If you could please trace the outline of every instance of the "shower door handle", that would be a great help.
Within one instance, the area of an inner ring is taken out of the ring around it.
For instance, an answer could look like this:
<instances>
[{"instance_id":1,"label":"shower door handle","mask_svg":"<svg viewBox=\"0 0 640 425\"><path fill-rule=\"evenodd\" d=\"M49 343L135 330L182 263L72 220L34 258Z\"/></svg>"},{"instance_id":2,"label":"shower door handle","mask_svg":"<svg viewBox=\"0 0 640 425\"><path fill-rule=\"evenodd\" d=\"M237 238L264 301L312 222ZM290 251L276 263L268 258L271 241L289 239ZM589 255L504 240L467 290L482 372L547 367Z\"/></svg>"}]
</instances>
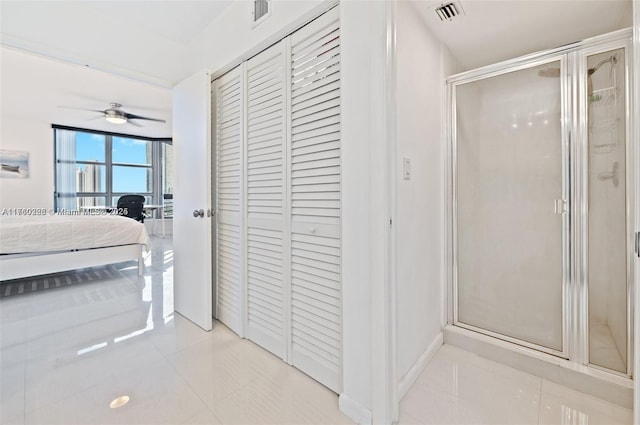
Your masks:
<instances>
[{"instance_id":1,"label":"shower door handle","mask_svg":"<svg viewBox=\"0 0 640 425\"><path fill-rule=\"evenodd\" d=\"M567 205L567 201L564 199L556 199L554 202L554 213L557 214L563 214L567 213L568 210Z\"/></svg>"},{"instance_id":2,"label":"shower door handle","mask_svg":"<svg viewBox=\"0 0 640 425\"><path fill-rule=\"evenodd\" d=\"M638 258L640 258L640 231L639 231L635 233L635 252Z\"/></svg>"}]
</instances>

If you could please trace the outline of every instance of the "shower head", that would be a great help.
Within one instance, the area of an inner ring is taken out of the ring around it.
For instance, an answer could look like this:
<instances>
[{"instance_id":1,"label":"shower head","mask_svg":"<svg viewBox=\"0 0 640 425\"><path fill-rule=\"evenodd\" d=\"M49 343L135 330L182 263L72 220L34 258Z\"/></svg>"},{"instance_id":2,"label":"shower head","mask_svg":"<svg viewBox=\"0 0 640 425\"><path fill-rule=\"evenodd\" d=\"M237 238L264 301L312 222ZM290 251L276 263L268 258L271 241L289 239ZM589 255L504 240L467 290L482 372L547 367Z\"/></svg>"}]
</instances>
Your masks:
<instances>
[{"instance_id":1,"label":"shower head","mask_svg":"<svg viewBox=\"0 0 640 425\"><path fill-rule=\"evenodd\" d=\"M611 63L612 67L616 65L617 63L617 54L614 54L608 58L603 60L593 67L587 70L587 74L590 75L594 74L601 66L607 63Z\"/></svg>"},{"instance_id":2,"label":"shower head","mask_svg":"<svg viewBox=\"0 0 640 425\"><path fill-rule=\"evenodd\" d=\"M601 61L593 67L587 70L587 92L590 99L592 98L593 92L593 82L591 76L600 69L601 66L607 63L611 63L610 77L611 79L611 75L614 71L614 68L617 63L617 53L608 58Z\"/></svg>"},{"instance_id":3,"label":"shower head","mask_svg":"<svg viewBox=\"0 0 640 425\"><path fill-rule=\"evenodd\" d=\"M603 60L593 67L587 70L587 75L589 76L593 74L603 65L610 62L613 67L617 64L617 53L608 58ZM538 71L538 76L548 78L556 78L560 77L561 69L553 67L551 68L545 68Z\"/></svg>"}]
</instances>

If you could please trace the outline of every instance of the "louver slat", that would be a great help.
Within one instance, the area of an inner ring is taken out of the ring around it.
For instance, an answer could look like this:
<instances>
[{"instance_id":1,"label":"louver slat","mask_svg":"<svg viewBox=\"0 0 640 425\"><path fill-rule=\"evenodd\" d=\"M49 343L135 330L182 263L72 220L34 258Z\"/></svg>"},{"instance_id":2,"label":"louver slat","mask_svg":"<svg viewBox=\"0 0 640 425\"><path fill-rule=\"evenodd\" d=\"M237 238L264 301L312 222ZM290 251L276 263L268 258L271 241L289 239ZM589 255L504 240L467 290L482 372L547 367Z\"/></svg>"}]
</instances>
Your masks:
<instances>
[{"instance_id":1,"label":"louver slat","mask_svg":"<svg viewBox=\"0 0 640 425\"><path fill-rule=\"evenodd\" d=\"M284 176L286 157L285 121L286 109L285 98L283 45L279 43L247 61L247 226L248 234L247 238L248 338L282 358L285 354L283 287L284 274L283 251L284 194Z\"/></svg>"},{"instance_id":2,"label":"louver slat","mask_svg":"<svg viewBox=\"0 0 640 425\"><path fill-rule=\"evenodd\" d=\"M241 162L241 88L240 69L235 69L216 80L214 87L216 120L216 182L218 219L217 224L217 259L218 319L236 332L240 334L242 321L241 262L241 231L240 224L241 202Z\"/></svg>"},{"instance_id":3,"label":"louver slat","mask_svg":"<svg viewBox=\"0 0 640 425\"><path fill-rule=\"evenodd\" d=\"M341 255L340 220L341 208L340 103L340 44L337 10L332 10L328 14L304 27L291 36L291 215L291 332L292 364L339 393L341 386Z\"/></svg>"}]
</instances>

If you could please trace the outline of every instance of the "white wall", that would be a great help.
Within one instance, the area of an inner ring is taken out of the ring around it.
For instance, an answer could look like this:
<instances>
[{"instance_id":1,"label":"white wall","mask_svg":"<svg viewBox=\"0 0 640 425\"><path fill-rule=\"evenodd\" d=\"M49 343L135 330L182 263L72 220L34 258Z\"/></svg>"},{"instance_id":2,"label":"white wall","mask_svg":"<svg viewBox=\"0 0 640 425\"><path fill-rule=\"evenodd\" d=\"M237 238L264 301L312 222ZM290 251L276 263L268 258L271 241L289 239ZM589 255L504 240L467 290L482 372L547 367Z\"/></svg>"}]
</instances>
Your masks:
<instances>
[{"instance_id":1,"label":"white wall","mask_svg":"<svg viewBox=\"0 0 640 425\"><path fill-rule=\"evenodd\" d=\"M9 208L53 208L54 194L53 137L53 131L50 124L46 122L5 116L4 111L8 109L3 100L0 134L0 149L25 151L29 153L29 176L25 178L0 178L0 209Z\"/></svg>"},{"instance_id":2,"label":"white wall","mask_svg":"<svg viewBox=\"0 0 640 425\"><path fill-rule=\"evenodd\" d=\"M373 187L370 180L373 171L371 142L375 134L372 127L374 117L370 107L376 98L371 91L370 70L375 59L371 41L372 19L369 8L350 2L340 4L341 50L342 164L342 216L343 340L343 393L340 400L342 410L361 423L370 421L372 405L371 355L372 351L371 330L372 313L371 308L371 282L374 277L371 260L375 240L371 230L373 208L384 210L384 205L373 206Z\"/></svg>"},{"instance_id":3,"label":"white wall","mask_svg":"<svg viewBox=\"0 0 640 425\"><path fill-rule=\"evenodd\" d=\"M0 50L0 124L0 149L29 151L29 178L0 178L0 208L52 208L54 199L54 149L52 124L56 124L91 129L157 137L171 137L171 121L169 115L167 124L145 122L141 128L125 124L120 126L93 119L99 115L94 112L64 108L60 106L94 109L106 109L109 101L119 101L131 107L124 109L142 115L164 118L166 113L170 113L171 95L170 90L128 80L88 68L48 59L2 46Z\"/></svg>"},{"instance_id":4,"label":"white wall","mask_svg":"<svg viewBox=\"0 0 640 425\"><path fill-rule=\"evenodd\" d=\"M424 4L401 1L397 8L397 168L396 179L397 201L397 274L398 377L400 381L400 396L406 391L442 341L441 330L444 304L442 259L443 221L443 132L446 116L443 109L445 92L444 77L454 72L454 61L446 49L430 32L425 22ZM411 175L409 181L403 178L403 158L408 158L411 163Z\"/></svg>"},{"instance_id":5,"label":"white wall","mask_svg":"<svg viewBox=\"0 0 640 425\"><path fill-rule=\"evenodd\" d=\"M190 46L190 56L194 62L189 69L196 69L207 68L213 72L219 71L233 62L239 63L238 58L246 59L260 51L255 49L259 46L263 49L278 41L294 29L295 23L302 24L318 10L325 8L336 1L320 0L306 0L302 1L280 0L271 0L271 15L252 29L251 13L254 1L235 1L218 16Z\"/></svg>"}]
</instances>

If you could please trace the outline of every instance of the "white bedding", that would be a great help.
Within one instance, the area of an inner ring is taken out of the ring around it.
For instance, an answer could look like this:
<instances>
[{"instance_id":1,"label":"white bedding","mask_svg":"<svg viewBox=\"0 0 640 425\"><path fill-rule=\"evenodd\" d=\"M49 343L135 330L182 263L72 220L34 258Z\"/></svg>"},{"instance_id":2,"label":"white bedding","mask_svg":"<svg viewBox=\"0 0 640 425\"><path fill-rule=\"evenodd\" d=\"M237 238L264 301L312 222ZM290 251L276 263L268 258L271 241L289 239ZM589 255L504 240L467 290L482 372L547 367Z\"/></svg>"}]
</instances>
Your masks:
<instances>
[{"instance_id":1,"label":"white bedding","mask_svg":"<svg viewBox=\"0 0 640 425\"><path fill-rule=\"evenodd\" d=\"M0 254L28 253L45 252L107 247L131 244L142 244L149 250L149 237L143 224L127 217L107 215L99 216L76 216L54 215L52 216L0 216Z\"/></svg>"}]
</instances>

